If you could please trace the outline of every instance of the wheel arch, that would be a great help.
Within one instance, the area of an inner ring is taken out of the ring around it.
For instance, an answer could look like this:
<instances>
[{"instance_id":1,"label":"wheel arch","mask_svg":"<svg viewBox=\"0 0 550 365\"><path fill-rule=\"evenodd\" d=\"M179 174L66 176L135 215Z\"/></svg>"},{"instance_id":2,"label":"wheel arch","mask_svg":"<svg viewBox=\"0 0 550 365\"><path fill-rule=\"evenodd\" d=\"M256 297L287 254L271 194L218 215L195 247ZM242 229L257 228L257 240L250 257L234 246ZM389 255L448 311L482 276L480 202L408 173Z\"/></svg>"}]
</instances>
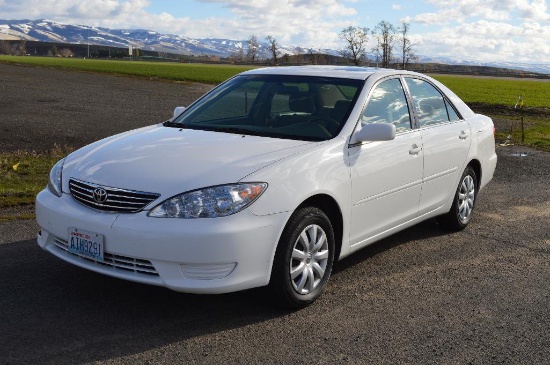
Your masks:
<instances>
[{"instance_id":1,"label":"wheel arch","mask_svg":"<svg viewBox=\"0 0 550 365\"><path fill-rule=\"evenodd\" d=\"M480 161L476 159L474 159L469 162L468 166L472 167L476 175L476 177L478 189L481 184L482 178L482 169Z\"/></svg>"},{"instance_id":2,"label":"wheel arch","mask_svg":"<svg viewBox=\"0 0 550 365\"><path fill-rule=\"evenodd\" d=\"M334 198L326 194L319 194L310 197L300 204L297 209L308 206L313 206L323 211L327 216L332 224L335 241L335 251L334 260L337 261L340 255L343 239L343 216L339 205Z\"/></svg>"}]
</instances>

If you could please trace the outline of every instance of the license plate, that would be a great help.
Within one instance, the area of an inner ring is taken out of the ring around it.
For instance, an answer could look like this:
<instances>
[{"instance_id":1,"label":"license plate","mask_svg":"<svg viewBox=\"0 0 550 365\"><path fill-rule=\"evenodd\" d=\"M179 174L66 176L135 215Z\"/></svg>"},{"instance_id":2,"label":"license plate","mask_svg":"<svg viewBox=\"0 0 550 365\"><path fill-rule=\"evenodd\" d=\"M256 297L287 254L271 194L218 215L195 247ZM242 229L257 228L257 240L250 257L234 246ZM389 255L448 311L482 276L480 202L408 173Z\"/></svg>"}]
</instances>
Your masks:
<instances>
[{"instance_id":1,"label":"license plate","mask_svg":"<svg viewBox=\"0 0 550 365\"><path fill-rule=\"evenodd\" d=\"M84 257L103 262L104 260L104 235L72 227L69 230L69 235L68 246L69 252Z\"/></svg>"}]
</instances>

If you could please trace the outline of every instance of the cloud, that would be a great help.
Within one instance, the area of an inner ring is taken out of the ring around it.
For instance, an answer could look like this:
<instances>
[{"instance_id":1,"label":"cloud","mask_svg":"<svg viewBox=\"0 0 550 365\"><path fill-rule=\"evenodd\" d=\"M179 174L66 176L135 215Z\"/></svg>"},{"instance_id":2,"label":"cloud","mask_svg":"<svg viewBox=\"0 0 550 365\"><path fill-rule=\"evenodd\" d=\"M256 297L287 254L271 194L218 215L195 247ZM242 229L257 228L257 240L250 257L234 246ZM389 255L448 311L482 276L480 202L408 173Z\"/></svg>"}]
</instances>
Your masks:
<instances>
[{"instance_id":1,"label":"cloud","mask_svg":"<svg viewBox=\"0 0 550 365\"><path fill-rule=\"evenodd\" d=\"M451 57L455 59L460 59L484 61L501 61L535 63L546 63L550 58L550 43L546 40L550 39L550 26L543 26L537 23L524 23L518 26L502 22L494 22L482 20L474 22L462 24L456 27L444 27L436 33L424 34L417 38L417 44L423 54L427 54Z\"/></svg>"},{"instance_id":2,"label":"cloud","mask_svg":"<svg viewBox=\"0 0 550 365\"><path fill-rule=\"evenodd\" d=\"M258 0L254 1L242 0L198 0L205 3L220 3L236 16L229 19L218 19L214 34L218 28L220 36L227 34L227 29L232 29L235 37L246 38L251 34L255 33L260 36L272 35L281 43L291 43L300 42L303 47L333 47L338 41L338 32L350 23L346 18L354 16L358 13L354 8L347 6L344 1L336 0ZM262 34L258 34L260 29Z\"/></svg>"},{"instance_id":3,"label":"cloud","mask_svg":"<svg viewBox=\"0 0 550 365\"><path fill-rule=\"evenodd\" d=\"M357 15L357 11L351 5L353 1L341 0L195 0L200 3L216 3L226 8L228 16L193 19L189 17L175 17L169 13L153 14L147 10L150 1L142 0L28 0L24 2L17 0L0 0L0 7L3 17L14 19L36 19L45 18L64 23L81 24L111 28L143 28L171 34L180 34L190 37L247 39L252 33L261 38L272 34L279 43L321 48L339 47L338 32L352 22L348 19Z\"/></svg>"},{"instance_id":4,"label":"cloud","mask_svg":"<svg viewBox=\"0 0 550 365\"><path fill-rule=\"evenodd\" d=\"M257 0L253 1L245 0L197 0L198 2L207 3L217 3L222 5L232 12L242 14L251 15L255 16L260 11L265 14L275 14L300 15L302 16L311 14L317 16L324 13L333 16L342 16L355 15L357 10L345 6L342 1L334 0Z\"/></svg>"},{"instance_id":5,"label":"cloud","mask_svg":"<svg viewBox=\"0 0 550 365\"><path fill-rule=\"evenodd\" d=\"M149 1L143 0L128 0L124 1L116 0L96 0L92 1L84 0L28 0L24 1L14 0L0 0L0 7L2 10L2 17L6 17L14 19L23 19L54 18L59 21L68 20L97 20L111 18L114 16L124 16L133 11L141 11L149 5Z\"/></svg>"},{"instance_id":6,"label":"cloud","mask_svg":"<svg viewBox=\"0 0 550 365\"><path fill-rule=\"evenodd\" d=\"M546 0L451 0L424 0L439 10L435 12L418 14L412 18L416 22L424 24L447 24L455 22L464 22L471 18L479 18L487 20L505 21L517 16L525 21L546 21L550 20Z\"/></svg>"},{"instance_id":7,"label":"cloud","mask_svg":"<svg viewBox=\"0 0 550 365\"><path fill-rule=\"evenodd\" d=\"M546 0L424 0L435 7L435 12L422 13L408 18L409 22L431 26L438 26L439 31L418 35L417 53L435 56L448 56L454 58L487 61L536 62L546 63L550 58L550 26L544 24L550 20Z\"/></svg>"},{"instance_id":8,"label":"cloud","mask_svg":"<svg viewBox=\"0 0 550 365\"><path fill-rule=\"evenodd\" d=\"M550 21L550 15L548 12L548 7L545 0L536 0L526 4L524 2L518 7L521 12L522 17L526 19L541 21Z\"/></svg>"},{"instance_id":9,"label":"cloud","mask_svg":"<svg viewBox=\"0 0 550 365\"><path fill-rule=\"evenodd\" d=\"M414 22L426 25L440 25L444 24L448 22L448 18L444 11L440 13L424 13L417 15L411 19L409 16L408 20L409 19Z\"/></svg>"}]
</instances>

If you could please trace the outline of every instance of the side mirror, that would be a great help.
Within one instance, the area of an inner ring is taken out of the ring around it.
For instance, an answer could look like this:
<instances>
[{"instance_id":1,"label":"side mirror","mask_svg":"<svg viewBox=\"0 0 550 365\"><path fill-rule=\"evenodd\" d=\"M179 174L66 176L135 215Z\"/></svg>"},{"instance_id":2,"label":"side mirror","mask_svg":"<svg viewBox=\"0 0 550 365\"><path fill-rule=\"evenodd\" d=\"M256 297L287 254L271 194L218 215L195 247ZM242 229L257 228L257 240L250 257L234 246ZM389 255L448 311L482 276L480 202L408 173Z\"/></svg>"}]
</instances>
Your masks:
<instances>
[{"instance_id":1,"label":"side mirror","mask_svg":"<svg viewBox=\"0 0 550 365\"><path fill-rule=\"evenodd\" d=\"M351 140L351 144L370 141L385 141L394 140L396 133L396 129L395 125L388 123L374 123L370 124L367 124L353 134Z\"/></svg>"},{"instance_id":2,"label":"side mirror","mask_svg":"<svg viewBox=\"0 0 550 365\"><path fill-rule=\"evenodd\" d=\"M173 114L173 118L174 118L180 115L186 108L187 107L179 106L175 108Z\"/></svg>"}]
</instances>

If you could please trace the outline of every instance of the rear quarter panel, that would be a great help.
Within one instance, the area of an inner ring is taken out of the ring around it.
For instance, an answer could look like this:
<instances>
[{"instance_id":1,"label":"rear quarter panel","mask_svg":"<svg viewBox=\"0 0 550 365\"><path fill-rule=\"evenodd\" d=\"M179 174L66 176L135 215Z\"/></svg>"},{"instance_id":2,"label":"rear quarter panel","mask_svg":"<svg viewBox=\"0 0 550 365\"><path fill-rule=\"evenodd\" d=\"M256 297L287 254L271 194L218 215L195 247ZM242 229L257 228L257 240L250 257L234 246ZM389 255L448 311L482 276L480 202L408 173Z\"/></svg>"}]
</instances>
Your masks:
<instances>
[{"instance_id":1,"label":"rear quarter panel","mask_svg":"<svg viewBox=\"0 0 550 365\"><path fill-rule=\"evenodd\" d=\"M486 116L478 114L475 114L474 116L468 119L472 131L473 141L471 152L471 159L477 159L481 165L481 179L479 189L480 189L487 185L492 178L496 167L497 157L495 149L494 126L492 119Z\"/></svg>"}]
</instances>

